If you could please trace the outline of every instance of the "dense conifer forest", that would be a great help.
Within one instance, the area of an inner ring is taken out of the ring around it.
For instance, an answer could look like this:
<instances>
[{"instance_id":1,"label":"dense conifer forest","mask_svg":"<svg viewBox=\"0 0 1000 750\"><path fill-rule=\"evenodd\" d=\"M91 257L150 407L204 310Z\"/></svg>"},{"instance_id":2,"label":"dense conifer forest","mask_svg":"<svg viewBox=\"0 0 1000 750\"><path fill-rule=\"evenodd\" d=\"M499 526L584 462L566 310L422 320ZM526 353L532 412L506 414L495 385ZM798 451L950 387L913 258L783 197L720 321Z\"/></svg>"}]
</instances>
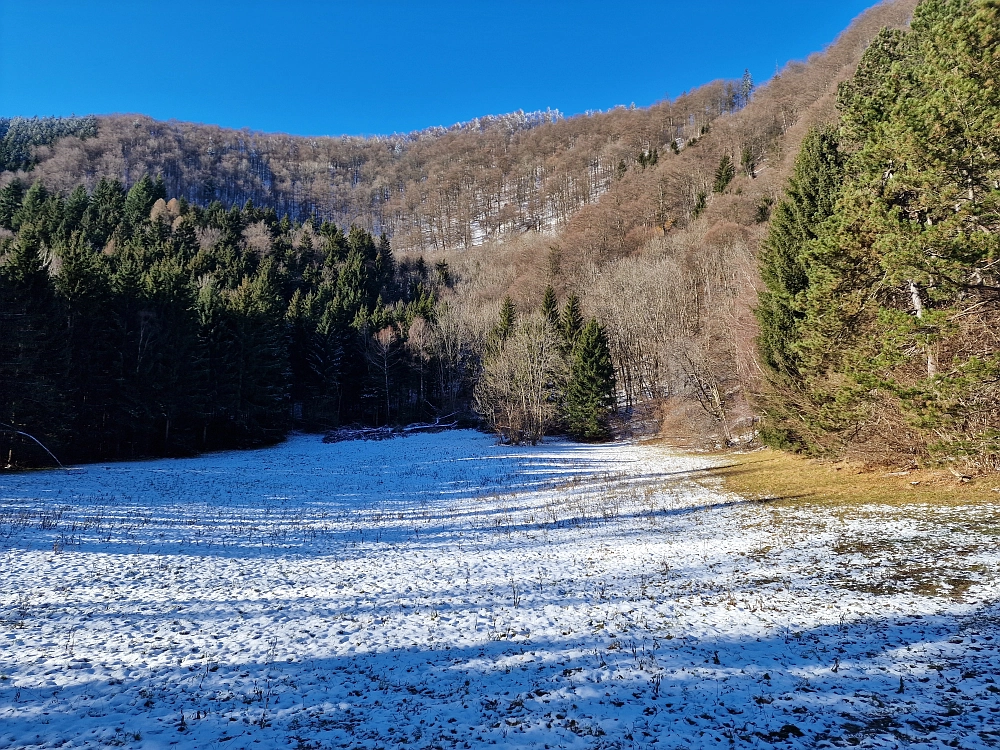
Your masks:
<instances>
[{"instance_id":1,"label":"dense conifer forest","mask_svg":"<svg viewBox=\"0 0 1000 750\"><path fill-rule=\"evenodd\" d=\"M433 317L436 288L447 284L447 268L394 262L388 241L356 228L346 233L327 223L296 224L251 204L226 210L219 202L203 208L167 198L162 182L143 177L126 192L118 181L103 179L89 195L81 186L64 198L36 183L25 191L17 180L2 190L0 225L14 236L4 239L4 262L0 269L0 308L5 332L0 359L4 421L46 440L58 454L72 460L177 453L277 440L294 424L320 428L354 420L379 423L417 417L440 404L441 396L428 388L420 401L406 395L397 343L389 334L376 353L369 333L408 328L416 316ZM11 444L5 457L16 463Z\"/></svg>"},{"instance_id":2,"label":"dense conifer forest","mask_svg":"<svg viewBox=\"0 0 1000 750\"><path fill-rule=\"evenodd\" d=\"M291 428L332 429L347 423L383 425L468 413L470 393L479 370L493 372L510 339L519 339L513 303L493 333L479 342L451 337L441 326L442 299L453 283L447 262L395 261L388 238L315 220L298 224L251 203L228 210L216 201L203 209L167 196L162 181L144 176L127 191L116 180L102 179L90 194L81 186L64 198L37 182L27 189L16 179L0 191L0 228L6 230L0 274L0 313L5 334L0 345L4 454L10 467L47 460L33 441L37 438L68 461L182 454L211 449L278 441ZM564 386L573 382L572 411L592 420L586 431L570 420L570 433L593 439L607 435L613 380L607 346L593 320L581 347L574 346L580 326L571 327L559 340L556 361L604 358L603 383L582 370L577 382L562 376L567 369L555 364L540 372L543 401L552 408L551 428L559 417ZM538 441L545 429L524 433L491 413L489 422L505 440ZM559 329L539 316L540 323L555 340ZM587 406L588 392L602 387L604 395ZM513 398L521 384L511 375L506 382Z\"/></svg>"}]
</instances>

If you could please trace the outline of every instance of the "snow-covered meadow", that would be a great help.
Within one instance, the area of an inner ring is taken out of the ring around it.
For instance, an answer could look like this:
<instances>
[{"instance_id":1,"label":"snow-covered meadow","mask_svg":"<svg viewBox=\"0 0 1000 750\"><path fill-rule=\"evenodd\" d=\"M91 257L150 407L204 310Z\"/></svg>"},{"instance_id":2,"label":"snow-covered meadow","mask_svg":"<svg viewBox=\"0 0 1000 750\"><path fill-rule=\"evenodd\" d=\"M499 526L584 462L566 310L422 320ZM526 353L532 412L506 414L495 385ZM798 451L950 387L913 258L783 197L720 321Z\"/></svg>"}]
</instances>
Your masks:
<instances>
[{"instance_id":1,"label":"snow-covered meadow","mask_svg":"<svg viewBox=\"0 0 1000 750\"><path fill-rule=\"evenodd\" d=\"M681 455L655 445L499 447L478 432L452 432L383 442L324 443L304 435L267 450L0 477L0 748L66 747L222 748L559 747L606 748L769 746L1000 746L999 521L993 505L850 506L793 497L754 502L721 493L705 469L725 459Z\"/></svg>"}]
</instances>

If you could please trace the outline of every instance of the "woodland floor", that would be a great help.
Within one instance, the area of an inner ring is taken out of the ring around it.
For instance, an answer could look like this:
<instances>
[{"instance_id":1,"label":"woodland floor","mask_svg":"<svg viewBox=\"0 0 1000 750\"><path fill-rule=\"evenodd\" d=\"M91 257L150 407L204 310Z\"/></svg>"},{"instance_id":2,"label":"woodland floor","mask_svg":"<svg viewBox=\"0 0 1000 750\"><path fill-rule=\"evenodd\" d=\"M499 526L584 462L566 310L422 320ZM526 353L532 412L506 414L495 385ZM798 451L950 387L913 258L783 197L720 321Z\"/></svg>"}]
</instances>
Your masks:
<instances>
[{"instance_id":1,"label":"woodland floor","mask_svg":"<svg viewBox=\"0 0 1000 750\"><path fill-rule=\"evenodd\" d=\"M751 500L725 492L715 471L728 458L678 453L654 444L578 445L551 443L534 448L502 448L476 432L452 432L387 441L325 444L303 435L269 450L0 476L0 747L284 748L503 747L560 748L1000 746L1000 522L989 490L950 501L827 498L797 492Z\"/></svg>"}]
</instances>

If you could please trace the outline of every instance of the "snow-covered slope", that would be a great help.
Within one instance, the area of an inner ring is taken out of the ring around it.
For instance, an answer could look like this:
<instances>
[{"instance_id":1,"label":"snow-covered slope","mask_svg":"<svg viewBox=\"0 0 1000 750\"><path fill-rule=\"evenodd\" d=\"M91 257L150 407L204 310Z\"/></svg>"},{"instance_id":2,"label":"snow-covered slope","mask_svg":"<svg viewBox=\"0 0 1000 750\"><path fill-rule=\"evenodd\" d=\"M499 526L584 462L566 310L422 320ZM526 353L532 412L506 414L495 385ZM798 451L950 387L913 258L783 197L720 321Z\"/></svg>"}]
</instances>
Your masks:
<instances>
[{"instance_id":1,"label":"snow-covered slope","mask_svg":"<svg viewBox=\"0 0 1000 750\"><path fill-rule=\"evenodd\" d=\"M747 744L901 746L916 738L982 748L1000 743L996 517L990 507L847 507L794 498L754 503L713 490L703 470L714 462L649 445L498 447L478 433L454 432L384 442L327 444L303 435L268 450L0 477L0 747L480 747L722 747Z\"/></svg>"}]
</instances>

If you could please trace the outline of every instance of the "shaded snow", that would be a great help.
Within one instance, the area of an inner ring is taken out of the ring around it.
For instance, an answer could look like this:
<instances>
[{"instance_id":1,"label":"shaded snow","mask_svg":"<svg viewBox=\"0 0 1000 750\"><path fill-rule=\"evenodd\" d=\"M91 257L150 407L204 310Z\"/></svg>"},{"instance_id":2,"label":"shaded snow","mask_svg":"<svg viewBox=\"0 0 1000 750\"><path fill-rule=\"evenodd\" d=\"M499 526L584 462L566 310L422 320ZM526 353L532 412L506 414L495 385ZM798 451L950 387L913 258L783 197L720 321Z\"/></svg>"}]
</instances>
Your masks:
<instances>
[{"instance_id":1,"label":"shaded snow","mask_svg":"<svg viewBox=\"0 0 1000 750\"><path fill-rule=\"evenodd\" d=\"M714 459L680 455L649 445L498 447L478 433L454 432L376 443L325 444L303 435L273 449L0 477L0 747L476 747L480 746L613 748L765 746L906 746L915 740L980 748L1000 744L997 518L992 506L848 507L799 499L751 502L717 492L704 472Z\"/></svg>"}]
</instances>

